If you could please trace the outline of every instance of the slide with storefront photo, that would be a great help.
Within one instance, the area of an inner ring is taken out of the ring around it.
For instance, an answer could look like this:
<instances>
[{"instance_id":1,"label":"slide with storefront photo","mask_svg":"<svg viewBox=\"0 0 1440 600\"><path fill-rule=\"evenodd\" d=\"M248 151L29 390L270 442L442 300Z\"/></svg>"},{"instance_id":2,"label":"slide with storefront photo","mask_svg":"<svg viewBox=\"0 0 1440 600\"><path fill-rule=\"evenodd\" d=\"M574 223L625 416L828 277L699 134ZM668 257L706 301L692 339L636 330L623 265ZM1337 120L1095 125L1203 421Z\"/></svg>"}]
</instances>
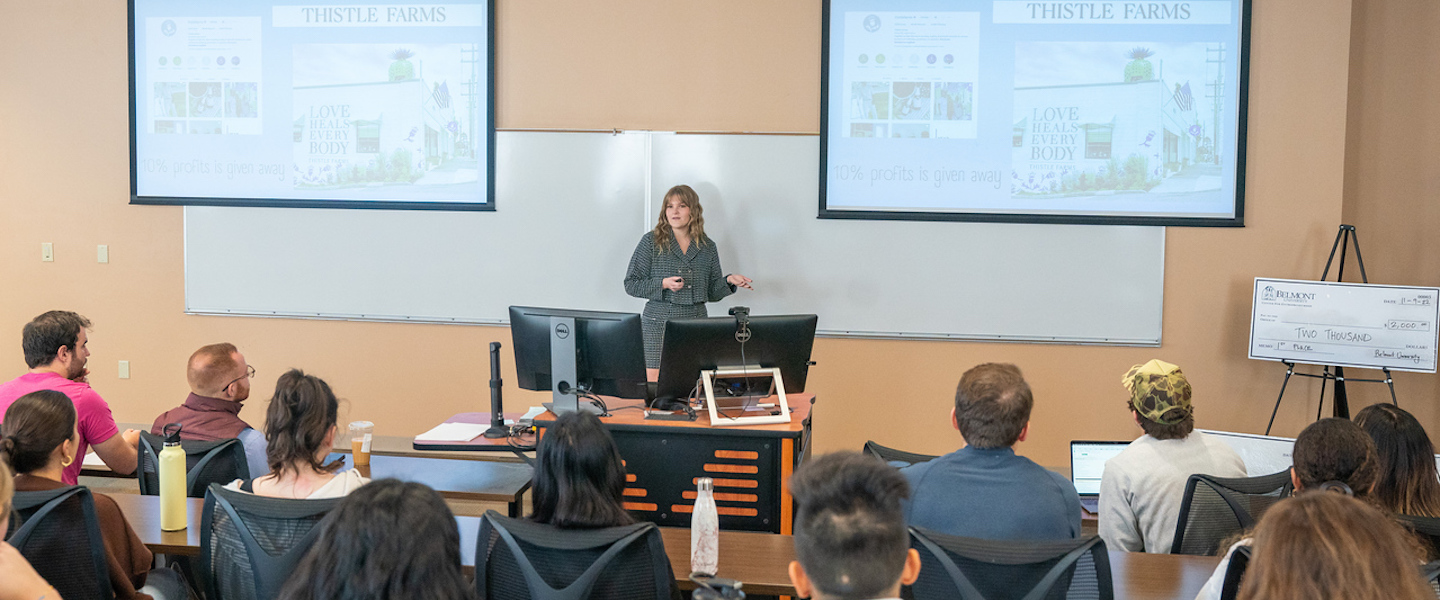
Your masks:
<instances>
[{"instance_id":1,"label":"slide with storefront photo","mask_svg":"<svg viewBox=\"0 0 1440 600\"><path fill-rule=\"evenodd\" d=\"M1167 225L1242 225L1245 74L1247 0L1046 2L999 0L962 4L933 0L828 0L825 4L820 216L826 218L871 218Z\"/></svg>"},{"instance_id":2,"label":"slide with storefront photo","mask_svg":"<svg viewBox=\"0 0 1440 600\"><path fill-rule=\"evenodd\" d=\"M328 3L284 4L272 2L197 3L174 0L131 0L132 203L161 204L492 210L494 161L492 9L487 0L431 4L409 2L369 5Z\"/></svg>"}]
</instances>

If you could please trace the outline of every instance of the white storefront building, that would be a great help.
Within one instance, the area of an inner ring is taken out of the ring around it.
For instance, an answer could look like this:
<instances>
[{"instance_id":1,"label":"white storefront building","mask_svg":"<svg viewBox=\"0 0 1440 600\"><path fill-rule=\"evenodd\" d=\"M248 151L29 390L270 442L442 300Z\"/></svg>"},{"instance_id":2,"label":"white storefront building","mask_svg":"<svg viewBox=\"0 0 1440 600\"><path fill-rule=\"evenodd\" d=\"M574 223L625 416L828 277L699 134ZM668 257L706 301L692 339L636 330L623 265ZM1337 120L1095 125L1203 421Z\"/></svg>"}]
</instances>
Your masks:
<instances>
[{"instance_id":1,"label":"white storefront building","mask_svg":"<svg viewBox=\"0 0 1440 600\"><path fill-rule=\"evenodd\" d=\"M1188 86L1172 88L1159 78L1146 81L1015 88L1014 93L1015 118L1013 131L1012 194L1094 193L1109 190L1143 191L1195 162L1199 128Z\"/></svg>"}]
</instances>

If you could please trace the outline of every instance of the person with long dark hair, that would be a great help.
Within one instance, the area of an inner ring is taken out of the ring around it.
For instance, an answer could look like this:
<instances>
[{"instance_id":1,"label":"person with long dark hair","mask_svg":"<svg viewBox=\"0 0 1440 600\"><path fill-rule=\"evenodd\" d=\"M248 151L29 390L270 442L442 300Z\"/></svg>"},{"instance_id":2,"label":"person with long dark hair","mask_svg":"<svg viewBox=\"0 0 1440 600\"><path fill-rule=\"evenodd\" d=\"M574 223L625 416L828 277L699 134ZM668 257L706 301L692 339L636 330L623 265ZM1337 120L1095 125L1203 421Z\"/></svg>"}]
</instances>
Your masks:
<instances>
[{"instance_id":1,"label":"person with long dark hair","mask_svg":"<svg viewBox=\"0 0 1440 600\"><path fill-rule=\"evenodd\" d=\"M62 481L67 467L81 459L76 407L65 393L52 390L39 390L19 397L6 410L0 423L0 459L15 472L14 491L48 491L70 487ZM110 583L115 597L121 600L177 599L187 597L186 584L177 572L167 569L151 570L154 555L141 541L114 500L103 494L93 493L93 502L104 545Z\"/></svg>"},{"instance_id":2,"label":"person with long dark hair","mask_svg":"<svg viewBox=\"0 0 1440 600\"><path fill-rule=\"evenodd\" d=\"M531 521L563 528L601 528L632 524L636 520L624 509L622 500L625 483L625 471L621 457L613 439L596 416L583 412L571 412L560 416L547 428L536 450Z\"/></svg>"},{"instance_id":3,"label":"person with long dark hair","mask_svg":"<svg viewBox=\"0 0 1440 600\"><path fill-rule=\"evenodd\" d=\"M1380 467L1379 479L1371 495L1374 504L1398 514L1428 517L1440 517L1440 481L1437 477L1434 446L1421 424L1409 413L1395 406L1381 403L1369 406L1357 413L1354 421L1374 442Z\"/></svg>"},{"instance_id":4,"label":"person with long dark hair","mask_svg":"<svg viewBox=\"0 0 1440 600\"><path fill-rule=\"evenodd\" d=\"M331 498L344 496L368 482L356 469L338 472L342 465L338 462L326 464L326 459L333 448L338 418L338 400L328 384L321 379L292 368L279 378L266 414L266 453L270 473L256 479L234 482L226 487L262 496L299 499Z\"/></svg>"},{"instance_id":5,"label":"person with long dark hair","mask_svg":"<svg viewBox=\"0 0 1440 600\"><path fill-rule=\"evenodd\" d=\"M697 193L689 185L676 185L666 192L656 226L643 235L633 254L623 284L628 295L648 300L641 316L647 367L658 369L665 322L671 319L707 317L706 303L719 301L740 288L752 289L752 280L740 274L724 274L715 241L705 233L703 211Z\"/></svg>"},{"instance_id":6,"label":"person with long dark hair","mask_svg":"<svg viewBox=\"0 0 1440 600\"><path fill-rule=\"evenodd\" d=\"M1291 480L1295 495L1322 494L1327 493L1349 496L1361 501L1374 505L1372 493L1380 476L1380 468L1374 444L1360 428L1348 420L1336 418L1325 418L1309 425L1297 436L1292 454ZM1219 600L1231 557L1239 547L1252 545L1254 540L1248 535L1231 545L1210 578L1197 595L1196 600ZM1291 500L1284 500L1271 507L1272 511ZM1418 562L1418 555L1410 558Z\"/></svg>"},{"instance_id":7,"label":"person with long dark hair","mask_svg":"<svg viewBox=\"0 0 1440 600\"><path fill-rule=\"evenodd\" d=\"M280 591L279 600L394 600L416 598L431 600L467 600L474 597L472 586L466 582L461 570L460 538L454 516L439 494L423 484L384 479L367 484L345 497L321 523L319 536Z\"/></svg>"}]
</instances>

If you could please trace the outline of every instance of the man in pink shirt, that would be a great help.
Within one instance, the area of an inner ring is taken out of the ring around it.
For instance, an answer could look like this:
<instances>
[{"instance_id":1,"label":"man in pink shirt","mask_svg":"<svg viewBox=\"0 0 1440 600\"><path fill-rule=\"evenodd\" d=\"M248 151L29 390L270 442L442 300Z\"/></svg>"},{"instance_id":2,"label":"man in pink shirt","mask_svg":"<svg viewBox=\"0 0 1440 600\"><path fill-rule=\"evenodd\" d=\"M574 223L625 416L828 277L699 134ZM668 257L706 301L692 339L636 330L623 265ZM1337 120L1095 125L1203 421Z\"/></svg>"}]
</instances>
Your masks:
<instances>
[{"instance_id":1,"label":"man in pink shirt","mask_svg":"<svg viewBox=\"0 0 1440 600\"><path fill-rule=\"evenodd\" d=\"M39 390L55 390L66 394L76 406L79 444L75 460L64 468L62 481L69 485L76 485L87 447L93 446L96 453L115 473L131 474L136 470L139 432L132 429L119 433L109 406L88 384L86 364L90 352L87 347L87 330L91 324L85 317L69 311L50 311L37 317L24 327L22 337L25 360L31 371L0 386L0 423L11 404L21 396Z\"/></svg>"}]
</instances>

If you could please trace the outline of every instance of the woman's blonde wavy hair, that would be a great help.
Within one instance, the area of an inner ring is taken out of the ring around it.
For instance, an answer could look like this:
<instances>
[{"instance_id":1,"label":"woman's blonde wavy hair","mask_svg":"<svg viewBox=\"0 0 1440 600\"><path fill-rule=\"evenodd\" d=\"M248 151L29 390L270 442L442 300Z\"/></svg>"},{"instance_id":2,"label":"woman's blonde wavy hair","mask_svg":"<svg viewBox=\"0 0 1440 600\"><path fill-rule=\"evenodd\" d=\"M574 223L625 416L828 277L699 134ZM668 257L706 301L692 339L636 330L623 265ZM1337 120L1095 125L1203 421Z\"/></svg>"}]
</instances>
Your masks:
<instances>
[{"instance_id":1,"label":"woman's blonde wavy hair","mask_svg":"<svg viewBox=\"0 0 1440 600\"><path fill-rule=\"evenodd\" d=\"M690 238L702 247L708 242L704 232L703 208L700 203L698 195L690 186L682 184L671 188L666 192L653 234L654 242L658 253L666 251L674 238L666 218L666 209L671 198L678 198L692 211L689 229Z\"/></svg>"}]
</instances>

